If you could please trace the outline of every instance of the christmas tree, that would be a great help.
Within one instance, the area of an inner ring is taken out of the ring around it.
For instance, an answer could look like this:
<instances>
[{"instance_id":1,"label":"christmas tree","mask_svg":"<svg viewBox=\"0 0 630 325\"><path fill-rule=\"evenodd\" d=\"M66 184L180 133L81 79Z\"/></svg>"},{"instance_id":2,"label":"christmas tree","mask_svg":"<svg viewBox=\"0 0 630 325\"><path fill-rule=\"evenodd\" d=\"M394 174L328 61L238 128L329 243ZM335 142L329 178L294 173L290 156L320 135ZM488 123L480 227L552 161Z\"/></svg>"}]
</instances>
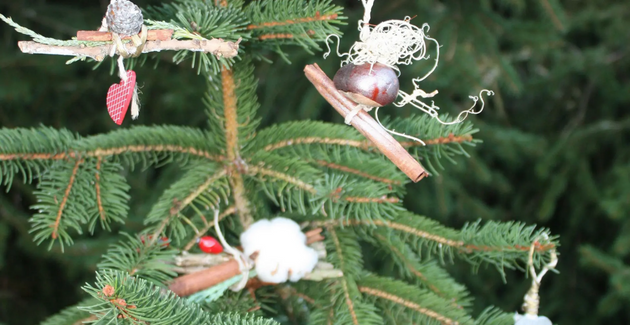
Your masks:
<instances>
[{"instance_id":1,"label":"christmas tree","mask_svg":"<svg viewBox=\"0 0 630 325\"><path fill-rule=\"evenodd\" d=\"M542 233L521 225L485 221L456 231L402 209L401 202L414 199L403 195L408 180L357 132L342 124L301 121L261 128L252 60L265 59L270 51L284 56L287 45L298 45L307 50L318 50L341 17L341 8L325 3L237 3L219 4L186 1L146 9L145 18L166 23L207 39L241 40L238 60L218 59L211 55L194 55L195 69L185 78L211 79L206 86L207 125L200 127L199 117L176 121L189 127L131 127L91 137L82 137L60 129L3 129L3 158L2 172L6 185L19 186L12 178L20 173L39 187L36 193L40 212L31 219L36 240L68 249L80 230L105 236L101 229L125 230L130 236L116 236L116 244L100 261L97 279L84 288L98 300L83 303L90 308L70 309L54 321L101 318L122 315L125 320L155 319L155 313L191 303L153 288L165 287L176 276L171 266L184 248L199 250L189 244L209 230L216 238L211 226L215 209L220 211L222 231L233 246L239 245L238 235L253 221L281 215L305 224L310 229L322 228L328 263L344 273L342 278L259 287L249 285L255 294L225 292L223 296L211 302L196 300L200 307L185 314L160 314L166 324L182 317L214 318L218 323L249 311L261 317L298 321L352 323L408 323L407 319L445 321L444 317L464 323L473 315L477 322L496 323L503 318L513 322L512 316L493 312L470 315L468 293L451 279L439 263L443 257L459 256L476 266L483 262L498 267L499 275L505 267L526 266L528 249ZM463 161L461 145L475 144L475 129L467 122L446 128L426 116L416 115L385 124L426 140L426 147L399 139L434 175L443 171L439 165L444 158ZM170 187L156 193L150 210L133 217L128 214L131 190L124 175L133 167L151 168L166 165L167 171L182 170L182 175L159 175ZM189 63L192 55L186 51L174 57L175 62ZM271 95L304 97L285 89L276 89ZM321 64L331 77L338 66L337 62ZM454 101L440 106L460 107L466 103ZM413 209L429 214L434 207ZM169 70L162 64L156 68L164 74ZM226 315L217 312L227 309L237 313ZM325 139L339 139L346 143L330 143ZM133 300L150 301L139 307ZM106 297L108 284L115 292ZM375 247L389 254L374 253ZM432 317L421 311L435 311ZM536 255L537 267L541 264L540 256ZM424 181L408 188L421 187ZM309 54L312 62L320 59ZM291 68L296 75L301 69Z\"/></svg>"}]
</instances>

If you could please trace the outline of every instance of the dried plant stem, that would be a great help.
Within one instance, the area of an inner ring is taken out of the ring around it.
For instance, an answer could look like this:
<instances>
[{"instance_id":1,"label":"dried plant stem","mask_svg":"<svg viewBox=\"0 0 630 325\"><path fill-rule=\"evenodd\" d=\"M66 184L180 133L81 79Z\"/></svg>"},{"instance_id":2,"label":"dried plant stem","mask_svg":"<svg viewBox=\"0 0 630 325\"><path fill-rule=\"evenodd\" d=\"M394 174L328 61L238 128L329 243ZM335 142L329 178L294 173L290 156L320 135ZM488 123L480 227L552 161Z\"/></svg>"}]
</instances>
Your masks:
<instances>
[{"instance_id":1,"label":"dried plant stem","mask_svg":"<svg viewBox=\"0 0 630 325\"><path fill-rule=\"evenodd\" d=\"M389 159L414 182L417 182L429 174L426 171L409 153L366 112L362 110L352 119L351 124L370 141ZM337 90L333 83L321 69L315 64L305 66L304 70L307 77L325 99L344 117L352 111L357 104L353 102Z\"/></svg>"},{"instance_id":2,"label":"dried plant stem","mask_svg":"<svg viewBox=\"0 0 630 325\"><path fill-rule=\"evenodd\" d=\"M231 42L218 39L213 39L209 40L179 40L157 41L147 41L141 53L158 52L168 50L176 51L183 50L211 53L219 57L231 58L238 54L239 42ZM17 43L22 53L33 54L60 55L79 57L88 57L98 61L102 61L109 56L113 45L111 44L106 44L98 46L61 46L49 45L32 41L21 41ZM124 45L131 51L136 49L130 41Z\"/></svg>"}]
</instances>

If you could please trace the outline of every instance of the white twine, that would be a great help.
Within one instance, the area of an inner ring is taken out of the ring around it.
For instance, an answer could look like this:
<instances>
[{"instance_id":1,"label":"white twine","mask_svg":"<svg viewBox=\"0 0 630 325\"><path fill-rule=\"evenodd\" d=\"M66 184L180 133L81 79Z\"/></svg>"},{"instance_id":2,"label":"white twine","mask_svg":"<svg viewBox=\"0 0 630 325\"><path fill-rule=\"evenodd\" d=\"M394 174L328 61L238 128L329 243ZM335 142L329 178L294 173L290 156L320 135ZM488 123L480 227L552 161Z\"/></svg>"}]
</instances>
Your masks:
<instances>
[{"instance_id":1,"label":"white twine","mask_svg":"<svg viewBox=\"0 0 630 325\"><path fill-rule=\"evenodd\" d=\"M223 246L225 252L232 255L237 262L239 266L239 270L242 272L242 276L239 282L232 286L231 290L235 291L239 291L243 289L246 285L249 279L249 273L253 266L252 261L241 251L230 246L226 241L219 226L219 211L214 209L214 227L217 234L219 240Z\"/></svg>"}]
</instances>

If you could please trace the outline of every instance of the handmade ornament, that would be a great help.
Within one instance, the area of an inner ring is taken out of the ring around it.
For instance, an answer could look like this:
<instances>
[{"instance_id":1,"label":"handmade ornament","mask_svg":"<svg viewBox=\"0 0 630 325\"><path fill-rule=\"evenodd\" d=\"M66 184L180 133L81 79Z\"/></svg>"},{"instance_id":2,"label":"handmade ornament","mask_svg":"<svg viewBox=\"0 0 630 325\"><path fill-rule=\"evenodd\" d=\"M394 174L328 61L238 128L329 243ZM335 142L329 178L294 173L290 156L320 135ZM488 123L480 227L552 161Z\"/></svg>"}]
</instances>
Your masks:
<instances>
[{"instance_id":1,"label":"handmade ornament","mask_svg":"<svg viewBox=\"0 0 630 325\"><path fill-rule=\"evenodd\" d=\"M204 236L200 238L199 237L198 245L201 250L206 253L211 254L218 254L223 252L223 247L219 241L213 237L211 236Z\"/></svg>"},{"instance_id":2,"label":"handmade ornament","mask_svg":"<svg viewBox=\"0 0 630 325\"><path fill-rule=\"evenodd\" d=\"M113 84L109 89L107 93L107 100L106 100L108 112L110 116L116 124L121 125L131 102L136 92L136 75L134 71L130 70L126 72L126 80L122 79L119 84Z\"/></svg>"},{"instance_id":3,"label":"handmade ornament","mask_svg":"<svg viewBox=\"0 0 630 325\"><path fill-rule=\"evenodd\" d=\"M342 67L337 74L347 74L344 68L348 65L359 67L370 66L369 76L374 80L380 80L374 70L381 71L383 65L399 72L397 65L403 64L408 65L419 60L425 60L430 57L427 53L427 42L435 43L435 64L429 72L422 77L413 79L414 90L409 94L397 89L394 97L400 96L401 100L397 102L391 101L396 106L401 107L409 104L425 112L443 124L461 123L470 114L478 114L483 110L484 102L481 98L481 108L475 109L476 104L484 93L492 95L492 91L482 90L479 96L469 96L474 102L471 108L460 113L454 121L444 121L439 118L438 113L439 107L432 102L430 106L418 98L428 98L436 96L439 91L425 92L418 84L434 72L438 65L440 44L436 40L428 36L429 25L425 23L421 28L410 23L411 18L407 17L403 20L390 20L382 22L377 25L370 25L371 11L374 0L361 0L365 9L363 19L359 21L360 40L355 42L347 53L340 53L337 46L337 56L346 58L342 61ZM346 118L345 123L349 124L357 113L361 110L369 111L376 106L375 117L380 126L390 133L417 141L424 145L423 141L418 138L387 129L381 123L378 117L378 111L384 104L376 105L357 101L356 93L339 88L352 100L359 104ZM388 82L392 78L383 76L383 82ZM330 46L324 57L325 59L331 52ZM340 38L336 35L330 35L327 40L333 37ZM366 96L365 92L360 94Z\"/></svg>"},{"instance_id":4,"label":"handmade ornament","mask_svg":"<svg viewBox=\"0 0 630 325\"><path fill-rule=\"evenodd\" d=\"M130 103L131 103L131 113L132 119L136 119L139 114L139 107L138 90L135 73L133 73L133 82L129 81L130 78L124 68L123 59L127 57L135 57L141 54L145 45L148 33L146 26L143 25L143 17L140 8L128 0L111 0L104 19L102 29L106 27L112 34L113 44L111 52L112 57L117 51L119 55L118 61L119 75L125 90L131 89L131 96L129 101L125 96L125 105L118 104L110 107L109 95L108 91L108 111L114 120L119 126L122 122L125 114ZM121 37L131 36L132 42L136 46L135 50L129 51L125 45L123 45ZM122 115L111 115L116 114L123 111Z\"/></svg>"},{"instance_id":5,"label":"handmade ornament","mask_svg":"<svg viewBox=\"0 0 630 325\"><path fill-rule=\"evenodd\" d=\"M245 255L249 256L255 253L259 254L255 259L255 268L258 277L262 282L282 283L288 280L295 282L301 279L314 269L318 261L318 253L312 248L306 245L307 240L299 225L290 219L279 217L271 220L260 220L250 226L240 237L241 242Z\"/></svg>"},{"instance_id":6,"label":"handmade ornament","mask_svg":"<svg viewBox=\"0 0 630 325\"><path fill-rule=\"evenodd\" d=\"M532 279L532 283L530 288L524 298L523 308L526 314L522 315L516 313L514 317L515 325L552 325L552 323L547 317L538 315L539 305L540 303L539 290L542 278L548 271L555 268L558 262L558 258L555 249L553 249L549 252L550 256L549 261L543 268L538 275L535 269L533 256L535 249L541 245L538 239L530 247L527 266ZM541 238L547 239L547 237L544 233Z\"/></svg>"}]
</instances>

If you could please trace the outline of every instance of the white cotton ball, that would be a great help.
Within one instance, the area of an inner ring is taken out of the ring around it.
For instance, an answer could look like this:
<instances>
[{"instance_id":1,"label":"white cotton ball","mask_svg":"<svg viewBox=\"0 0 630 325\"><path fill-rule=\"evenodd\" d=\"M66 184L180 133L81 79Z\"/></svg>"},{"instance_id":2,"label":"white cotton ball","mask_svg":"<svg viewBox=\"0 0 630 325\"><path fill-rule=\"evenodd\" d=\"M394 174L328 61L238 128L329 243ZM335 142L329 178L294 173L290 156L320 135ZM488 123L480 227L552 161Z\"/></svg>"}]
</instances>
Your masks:
<instances>
[{"instance_id":1,"label":"white cotton ball","mask_svg":"<svg viewBox=\"0 0 630 325\"><path fill-rule=\"evenodd\" d=\"M293 242L305 244L306 242L306 236L301 230L300 226L294 221L290 219L282 217L278 217L271 220L271 225L276 233L282 234L278 240L281 244L288 243L293 243Z\"/></svg>"},{"instance_id":2,"label":"white cotton ball","mask_svg":"<svg viewBox=\"0 0 630 325\"><path fill-rule=\"evenodd\" d=\"M269 237L268 235L271 231L271 223L268 219L264 219L258 221L253 224L244 232L240 236L240 241L244 251L245 255L249 256L255 252L260 250L268 244L268 242L265 237Z\"/></svg>"},{"instance_id":3,"label":"white cotton ball","mask_svg":"<svg viewBox=\"0 0 630 325\"><path fill-rule=\"evenodd\" d=\"M304 245L304 246L299 247L299 251L296 254L291 261L292 266L291 269L291 273L289 278L292 282L296 282L309 273L313 270L318 261L318 253L314 249Z\"/></svg>"},{"instance_id":4,"label":"white cotton ball","mask_svg":"<svg viewBox=\"0 0 630 325\"><path fill-rule=\"evenodd\" d=\"M547 317L543 316L524 315L517 314L514 316L515 322L516 320L515 325L552 325L552 323Z\"/></svg>"},{"instance_id":5,"label":"white cotton ball","mask_svg":"<svg viewBox=\"0 0 630 325\"><path fill-rule=\"evenodd\" d=\"M318 255L316 251L306 245L306 235L302 233L299 225L290 219L279 217L272 220L260 220L253 224L248 230L241 234L241 244L246 255L258 252L256 260L256 269L259 279L265 282L278 283L285 282L289 279L294 282L300 279L313 270L318 260Z\"/></svg>"},{"instance_id":6,"label":"white cotton ball","mask_svg":"<svg viewBox=\"0 0 630 325\"><path fill-rule=\"evenodd\" d=\"M255 268L259 279L264 282L277 283L282 283L287 281L288 275L288 266L284 265L287 263L282 263L283 260L281 256L275 252L268 250L264 250L259 252L255 262Z\"/></svg>"}]
</instances>

